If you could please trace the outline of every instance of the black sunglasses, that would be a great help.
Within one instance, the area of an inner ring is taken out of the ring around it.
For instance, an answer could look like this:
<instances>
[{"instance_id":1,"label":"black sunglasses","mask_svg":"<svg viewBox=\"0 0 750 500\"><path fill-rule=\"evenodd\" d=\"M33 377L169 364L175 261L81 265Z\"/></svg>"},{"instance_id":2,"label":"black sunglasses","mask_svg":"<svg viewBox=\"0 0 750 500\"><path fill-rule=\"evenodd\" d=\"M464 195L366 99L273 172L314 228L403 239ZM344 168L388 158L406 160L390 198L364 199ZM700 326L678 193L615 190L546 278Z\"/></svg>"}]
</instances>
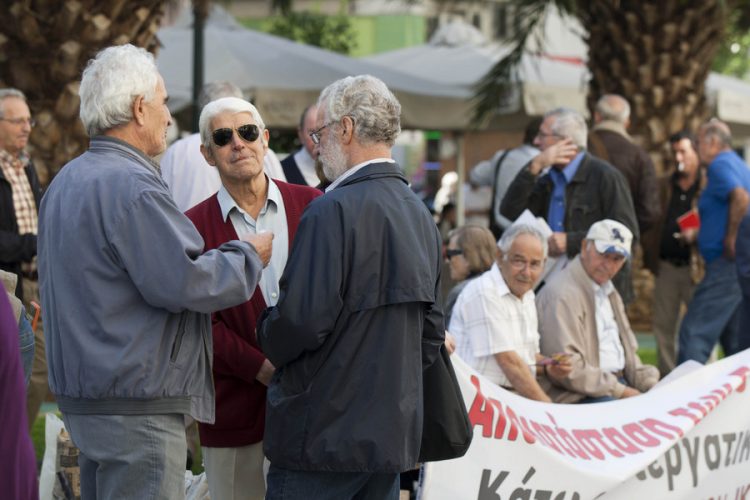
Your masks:
<instances>
[{"instance_id":1,"label":"black sunglasses","mask_svg":"<svg viewBox=\"0 0 750 500\"><path fill-rule=\"evenodd\" d=\"M241 126L236 129L240 138L247 142L254 142L260 135L260 130L258 126L254 124L247 124ZM212 134L213 141L218 147L222 147L231 142L233 134L233 129L229 128L222 128L215 130Z\"/></svg>"},{"instance_id":2,"label":"black sunglasses","mask_svg":"<svg viewBox=\"0 0 750 500\"><path fill-rule=\"evenodd\" d=\"M461 249L446 249L445 254L446 258L449 260L454 256L460 255L463 253Z\"/></svg>"}]
</instances>

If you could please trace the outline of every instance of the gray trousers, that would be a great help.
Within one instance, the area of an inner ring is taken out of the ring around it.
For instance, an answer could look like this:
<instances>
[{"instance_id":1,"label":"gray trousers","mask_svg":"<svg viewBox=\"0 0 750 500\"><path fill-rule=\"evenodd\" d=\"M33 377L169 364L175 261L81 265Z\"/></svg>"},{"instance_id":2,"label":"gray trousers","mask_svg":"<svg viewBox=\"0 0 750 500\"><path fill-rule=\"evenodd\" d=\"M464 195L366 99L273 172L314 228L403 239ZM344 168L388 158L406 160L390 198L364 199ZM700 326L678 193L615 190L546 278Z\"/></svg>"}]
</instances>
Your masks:
<instances>
[{"instance_id":1,"label":"gray trousers","mask_svg":"<svg viewBox=\"0 0 750 500\"><path fill-rule=\"evenodd\" d=\"M655 280L653 318L653 328L658 350L658 367L662 377L666 376L669 372L675 368L676 362L677 335L682 317L682 310L690 303L695 287L691 278L690 265L677 267L665 260L659 260L659 272Z\"/></svg>"},{"instance_id":2,"label":"gray trousers","mask_svg":"<svg viewBox=\"0 0 750 500\"><path fill-rule=\"evenodd\" d=\"M73 442L80 450L79 461L82 500L99 499L137 499L141 500L158 499L185 499L185 476L186 446L184 419L182 414L156 415L82 415L63 413L63 419Z\"/></svg>"}]
</instances>

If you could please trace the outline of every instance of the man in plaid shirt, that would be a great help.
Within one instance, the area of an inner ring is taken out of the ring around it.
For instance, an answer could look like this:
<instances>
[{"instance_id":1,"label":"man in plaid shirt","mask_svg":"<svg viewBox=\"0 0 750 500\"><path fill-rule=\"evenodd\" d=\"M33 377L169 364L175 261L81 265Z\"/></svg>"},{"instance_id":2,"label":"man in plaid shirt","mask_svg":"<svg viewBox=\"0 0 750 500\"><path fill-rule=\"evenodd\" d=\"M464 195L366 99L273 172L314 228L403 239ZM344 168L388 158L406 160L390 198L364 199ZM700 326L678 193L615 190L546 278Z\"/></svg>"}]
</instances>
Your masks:
<instances>
[{"instance_id":1,"label":"man in plaid shirt","mask_svg":"<svg viewBox=\"0 0 750 500\"><path fill-rule=\"evenodd\" d=\"M0 90L0 268L16 274L19 278L15 293L31 311L30 301L40 302L36 262L37 244L37 209L41 196L41 189L35 169L25 149L34 123L24 94L16 89L7 88ZM27 410L30 427L48 390L43 330L40 326L35 333L36 344L32 375L27 394Z\"/></svg>"}]
</instances>

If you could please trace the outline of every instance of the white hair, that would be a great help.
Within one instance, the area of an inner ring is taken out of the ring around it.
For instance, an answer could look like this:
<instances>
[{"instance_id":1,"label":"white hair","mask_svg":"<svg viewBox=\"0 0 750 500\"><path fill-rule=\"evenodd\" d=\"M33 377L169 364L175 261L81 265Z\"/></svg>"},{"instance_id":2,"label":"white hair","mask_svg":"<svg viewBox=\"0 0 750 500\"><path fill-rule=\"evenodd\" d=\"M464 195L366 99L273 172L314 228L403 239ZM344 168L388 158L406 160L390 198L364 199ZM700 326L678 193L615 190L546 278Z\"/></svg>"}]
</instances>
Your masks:
<instances>
[{"instance_id":1,"label":"white hair","mask_svg":"<svg viewBox=\"0 0 750 500\"><path fill-rule=\"evenodd\" d=\"M623 124L630 118L630 105L626 99L616 94L604 94L597 102L595 106L595 112L599 114L603 120L608 120Z\"/></svg>"},{"instance_id":2,"label":"white hair","mask_svg":"<svg viewBox=\"0 0 750 500\"><path fill-rule=\"evenodd\" d=\"M209 148L211 144L211 121L219 114L225 112L230 112L234 114L245 112L250 113L261 131L265 129L265 125L259 113L253 104L243 99L235 97L225 97L210 102L204 106L199 119L199 129L201 141L205 148Z\"/></svg>"},{"instance_id":3,"label":"white hair","mask_svg":"<svg viewBox=\"0 0 750 500\"><path fill-rule=\"evenodd\" d=\"M350 117L354 120L355 135L359 141L366 144L377 143L384 143L391 147L401 130L400 123L401 105L393 94L382 81L372 75L360 75L354 77L350 76L339 80L331 84L322 91L318 101L319 106L326 110L327 119L338 123L345 115Z\"/></svg>"},{"instance_id":4,"label":"white hair","mask_svg":"<svg viewBox=\"0 0 750 500\"><path fill-rule=\"evenodd\" d=\"M22 100L25 102L27 101L26 97L23 92L17 89L13 88L2 88L0 91L0 118L4 117L4 106L4 100L8 98L17 98Z\"/></svg>"},{"instance_id":5,"label":"white hair","mask_svg":"<svg viewBox=\"0 0 750 500\"><path fill-rule=\"evenodd\" d=\"M154 98L159 75L152 53L127 43L126 45L109 47L99 52L94 59L90 60L82 76L79 93L81 101L80 106L80 117L89 135L94 136L118 126L129 122L133 119L132 106L135 99L142 95L147 103Z\"/></svg>"},{"instance_id":6,"label":"white hair","mask_svg":"<svg viewBox=\"0 0 750 500\"><path fill-rule=\"evenodd\" d=\"M503 258L506 258L516 238L523 234L528 234L537 238L541 244L543 252L543 258L547 259L548 251L548 243L542 232L537 228L528 224L514 224L504 232L499 240L498 239L497 245L503 254Z\"/></svg>"},{"instance_id":7,"label":"white hair","mask_svg":"<svg viewBox=\"0 0 750 500\"><path fill-rule=\"evenodd\" d=\"M545 113L544 117L555 117L554 121L550 128L551 132L558 136L571 139L575 145L583 149L587 147L588 133L588 129L585 120L582 115L573 109L561 107Z\"/></svg>"}]
</instances>

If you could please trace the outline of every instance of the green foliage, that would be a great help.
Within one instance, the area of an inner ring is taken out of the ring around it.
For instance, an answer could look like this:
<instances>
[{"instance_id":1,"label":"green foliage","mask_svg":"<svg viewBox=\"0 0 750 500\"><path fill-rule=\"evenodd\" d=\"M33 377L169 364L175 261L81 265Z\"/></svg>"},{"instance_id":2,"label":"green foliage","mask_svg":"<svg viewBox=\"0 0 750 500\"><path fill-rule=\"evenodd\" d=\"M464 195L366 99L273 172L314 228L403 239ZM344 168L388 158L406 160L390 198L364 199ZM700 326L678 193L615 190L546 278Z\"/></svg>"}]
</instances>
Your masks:
<instances>
[{"instance_id":1,"label":"green foliage","mask_svg":"<svg viewBox=\"0 0 750 500\"><path fill-rule=\"evenodd\" d=\"M290 12L283 16L277 18L271 23L270 33L275 35L340 53L349 54L356 46L355 35L349 19L343 15L329 16L312 12Z\"/></svg>"},{"instance_id":2,"label":"green foliage","mask_svg":"<svg viewBox=\"0 0 750 500\"><path fill-rule=\"evenodd\" d=\"M730 16L729 21L726 28L727 32L724 40L721 45L713 63L712 70L718 72L742 78L746 76L750 70L750 32L748 32L748 27L747 10L735 10Z\"/></svg>"}]
</instances>

